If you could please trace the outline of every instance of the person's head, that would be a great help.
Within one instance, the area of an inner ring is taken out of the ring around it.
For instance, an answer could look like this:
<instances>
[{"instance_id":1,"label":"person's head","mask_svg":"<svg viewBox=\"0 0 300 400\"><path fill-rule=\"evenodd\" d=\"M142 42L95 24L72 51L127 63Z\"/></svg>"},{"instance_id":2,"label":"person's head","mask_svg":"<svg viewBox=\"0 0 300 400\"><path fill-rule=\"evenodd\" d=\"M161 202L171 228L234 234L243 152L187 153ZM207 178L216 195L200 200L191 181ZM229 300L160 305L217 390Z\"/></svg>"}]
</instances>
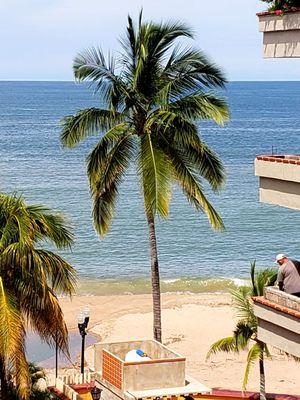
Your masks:
<instances>
[{"instance_id":1,"label":"person's head","mask_svg":"<svg viewBox=\"0 0 300 400\"><path fill-rule=\"evenodd\" d=\"M277 255L276 258L276 264L277 262L280 266L281 265L288 261L287 255L286 255L282 253L281 253Z\"/></svg>"}]
</instances>

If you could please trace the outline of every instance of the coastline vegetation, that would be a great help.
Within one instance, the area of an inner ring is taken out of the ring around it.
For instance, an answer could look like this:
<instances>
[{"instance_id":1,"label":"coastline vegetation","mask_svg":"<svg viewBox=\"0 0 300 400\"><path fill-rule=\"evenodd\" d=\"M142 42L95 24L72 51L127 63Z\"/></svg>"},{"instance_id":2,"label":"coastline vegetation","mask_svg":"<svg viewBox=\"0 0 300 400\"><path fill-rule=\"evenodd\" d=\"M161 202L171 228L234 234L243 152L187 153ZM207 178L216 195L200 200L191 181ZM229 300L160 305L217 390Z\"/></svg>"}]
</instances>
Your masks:
<instances>
[{"instance_id":1,"label":"coastline vegetation","mask_svg":"<svg viewBox=\"0 0 300 400\"><path fill-rule=\"evenodd\" d=\"M22 196L12 195L1 193L0 198L0 364L1 400L9 399L9 389L13 386L20 399L27 399L30 393L30 375L25 352L25 344L26 330L31 329L39 335L41 339L53 347L57 344L59 349L68 354L68 332L56 294L61 293L70 295L74 292L76 280L75 270L69 263L52 251L45 249L45 245L51 245L58 249L69 248L73 242L73 235L63 216L43 206L37 205L28 205Z\"/></svg>"},{"instance_id":2,"label":"coastline vegetation","mask_svg":"<svg viewBox=\"0 0 300 400\"><path fill-rule=\"evenodd\" d=\"M249 345L252 344L248 352L247 360L242 387L245 391L248 381L250 369L258 359L260 374L260 400L266 400L264 358L270 356L267 345L257 338L257 333L258 323L257 318L254 314L252 296L263 296L264 287L274 285L277 278L277 270L269 268L258 271L255 271L255 261L251 265L251 286L243 286L237 289L231 291L232 296L233 306L236 311L236 316L239 318L232 336L223 338L212 344L207 355L207 359L217 352L238 353L242 350L248 349Z\"/></svg>"},{"instance_id":3,"label":"coastline vegetation","mask_svg":"<svg viewBox=\"0 0 300 400\"><path fill-rule=\"evenodd\" d=\"M226 80L221 70L206 57L204 53L191 47L180 47L176 42L180 39L193 39L193 32L189 27L179 22L165 23L143 22L142 11L136 25L129 16L125 38L121 40L122 52L115 57L111 55L105 56L100 48L92 48L77 55L73 65L75 79L80 82L87 81L93 86L103 108L90 108L63 118L61 139L63 146L72 148L91 135L99 134L99 141L87 157L87 170L93 202L93 222L96 230L102 238L109 230L115 211L115 205L121 183L130 164L135 165L140 182L149 234L154 320L153 328L155 340L161 341L161 303L158 252L155 225L158 217L167 218L170 204L173 184L178 184L189 202L197 212L205 212L213 229L222 230L224 226L221 218L206 196L201 181L205 180L213 191L219 191L226 179L223 165L217 154L201 139L198 126L199 120L211 120L221 125L230 119L227 102L212 90L224 87Z\"/></svg>"}]
</instances>

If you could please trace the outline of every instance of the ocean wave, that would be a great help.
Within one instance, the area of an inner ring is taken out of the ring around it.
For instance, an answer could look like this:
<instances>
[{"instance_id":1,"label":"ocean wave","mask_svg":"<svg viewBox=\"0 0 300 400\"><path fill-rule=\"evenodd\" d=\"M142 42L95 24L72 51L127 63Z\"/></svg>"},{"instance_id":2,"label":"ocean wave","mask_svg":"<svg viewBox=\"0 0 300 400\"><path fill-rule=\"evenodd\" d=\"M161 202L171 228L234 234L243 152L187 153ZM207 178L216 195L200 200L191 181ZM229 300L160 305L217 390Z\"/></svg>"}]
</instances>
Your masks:
<instances>
[{"instance_id":1,"label":"ocean wave","mask_svg":"<svg viewBox=\"0 0 300 400\"><path fill-rule=\"evenodd\" d=\"M185 277L161 280L161 293L176 293L180 294L184 293L188 294L203 293L223 293L240 286L249 285L249 281L238 278L233 278L213 277L204 279L198 277L194 278ZM151 293L151 283L149 278L136 277L131 279L88 279L80 279L78 284L77 291L77 295L87 295L91 296L96 295L123 295L146 294Z\"/></svg>"}]
</instances>

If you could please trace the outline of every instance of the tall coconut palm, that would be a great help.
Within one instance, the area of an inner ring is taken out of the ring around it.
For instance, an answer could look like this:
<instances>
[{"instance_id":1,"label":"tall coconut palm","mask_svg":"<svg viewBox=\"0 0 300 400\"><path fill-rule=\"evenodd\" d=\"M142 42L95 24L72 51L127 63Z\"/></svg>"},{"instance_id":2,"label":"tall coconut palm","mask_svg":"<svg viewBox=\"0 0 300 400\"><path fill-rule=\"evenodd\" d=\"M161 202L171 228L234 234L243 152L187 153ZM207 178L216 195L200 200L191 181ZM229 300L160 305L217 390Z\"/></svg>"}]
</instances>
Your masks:
<instances>
[{"instance_id":1,"label":"tall coconut palm","mask_svg":"<svg viewBox=\"0 0 300 400\"><path fill-rule=\"evenodd\" d=\"M66 223L64 217L42 206L34 205L27 205L24 199L15 195L0 194L0 365L1 395L4 399L8 383L12 374L18 392L21 398L28 398L29 376L28 366L25 355L25 342L26 330L28 326L40 336L47 343L54 346L56 342L61 350L67 352L67 330L61 309L55 293L73 294L76 275L73 267L57 254L44 248L43 244L50 243L59 249L70 247L73 241L73 236Z\"/></svg>"},{"instance_id":2,"label":"tall coconut palm","mask_svg":"<svg viewBox=\"0 0 300 400\"><path fill-rule=\"evenodd\" d=\"M242 287L232 291L233 305L239 318L232 336L223 338L212 344L207 355L207 359L213 354L220 352L230 352L237 353L242 350L247 349L252 342L252 346L249 348L247 359L243 382L243 390L245 390L248 382L249 374L251 367L257 360L259 361L260 381L260 400L266 400L265 383L264 358L265 356L269 357L269 351L266 344L259 340L257 336L257 330L258 322L253 310L252 296L262 296L264 287L274 285L277 277L276 271L272 269L265 269L255 273L255 261L251 265L251 281L252 285L249 287Z\"/></svg>"},{"instance_id":3,"label":"tall coconut palm","mask_svg":"<svg viewBox=\"0 0 300 400\"><path fill-rule=\"evenodd\" d=\"M71 148L91 135L99 134L99 141L87 157L87 169L93 201L93 217L95 228L102 238L108 231L115 211L115 205L120 185L126 171L131 163L135 164L140 181L149 233L154 319L154 338L161 342L161 306L158 255L155 226L156 216L166 218L168 214L173 182L181 187L189 202L199 211L204 211L214 229L223 229L222 220L204 193L201 178L207 181L214 191L218 191L224 181L224 171L221 161L199 136L198 120L212 120L222 125L228 119L228 110L226 102L210 90L223 87L225 79L220 69L210 62L202 52L196 49L174 46L178 38L193 38L191 29L180 23L166 23L142 22L142 13L136 26L128 16L126 37L121 41L123 51L115 58L111 56L105 57L100 48L94 48L82 52L74 60L74 74L77 81L88 81L95 89L99 97L101 108L89 108L64 118L61 139L64 146Z\"/></svg>"}]
</instances>

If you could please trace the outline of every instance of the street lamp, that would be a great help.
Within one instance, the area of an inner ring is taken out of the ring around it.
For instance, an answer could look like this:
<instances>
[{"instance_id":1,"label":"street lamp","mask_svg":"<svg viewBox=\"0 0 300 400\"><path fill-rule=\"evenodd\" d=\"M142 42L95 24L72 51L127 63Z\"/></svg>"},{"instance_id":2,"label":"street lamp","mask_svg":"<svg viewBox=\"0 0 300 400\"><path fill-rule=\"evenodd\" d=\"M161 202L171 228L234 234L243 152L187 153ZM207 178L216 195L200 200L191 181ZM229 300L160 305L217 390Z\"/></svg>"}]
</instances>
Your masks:
<instances>
[{"instance_id":1,"label":"street lamp","mask_svg":"<svg viewBox=\"0 0 300 400\"><path fill-rule=\"evenodd\" d=\"M77 320L79 332L82 338L81 358L81 373L84 374L84 359L85 341L85 337L87 333L86 330L89 321L90 311L87 305L79 315L78 313Z\"/></svg>"},{"instance_id":2,"label":"street lamp","mask_svg":"<svg viewBox=\"0 0 300 400\"><path fill-rule=\"evenodd\" d=\"M102 391L103 390L97 387L95 385L91 390L90 392L93 400L100 400Z\"/></svg>"}]
</instances>

